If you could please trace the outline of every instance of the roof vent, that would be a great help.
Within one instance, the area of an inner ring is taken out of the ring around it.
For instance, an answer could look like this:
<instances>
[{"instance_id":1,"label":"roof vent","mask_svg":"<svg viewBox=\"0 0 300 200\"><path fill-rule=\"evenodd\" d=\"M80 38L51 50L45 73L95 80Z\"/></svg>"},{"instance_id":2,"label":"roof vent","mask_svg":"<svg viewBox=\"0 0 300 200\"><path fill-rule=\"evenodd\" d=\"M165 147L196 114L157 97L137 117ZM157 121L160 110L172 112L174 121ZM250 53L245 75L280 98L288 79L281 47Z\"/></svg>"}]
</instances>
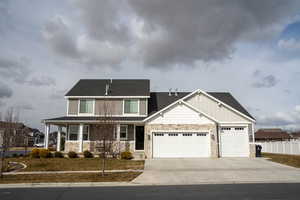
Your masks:
<instances>
[{"instance_id":1,"label":"roof vent","mask_svg":"<svg viewBox=\"0 0 300 200\"><path fill-rule=\"evenodd\" d=\"M168 95L171 96L172 96L172 95L171 91L172 93L172 88L169 88L169 92Z\"/></svg>"},{"instance_id":2,"label":"roof vent","mask_svg":"<svg viewBox=\"0 0 300 200\"><path fill-rule=\"evenodd\" d=\"M109 95L108 94L109 88L109 84L106 84L105 91L105 96Z\"/></svg>"},{"instance_id":3,"label":"roof vent","mask_svg":"<svg viewBox=\"0 0 300 200\"><path fill-rule=\"evenodd\" d=\"M178 88L176 88L175 91L174 95L177 96L178 96Z\"/></svg>"}]
</instances>

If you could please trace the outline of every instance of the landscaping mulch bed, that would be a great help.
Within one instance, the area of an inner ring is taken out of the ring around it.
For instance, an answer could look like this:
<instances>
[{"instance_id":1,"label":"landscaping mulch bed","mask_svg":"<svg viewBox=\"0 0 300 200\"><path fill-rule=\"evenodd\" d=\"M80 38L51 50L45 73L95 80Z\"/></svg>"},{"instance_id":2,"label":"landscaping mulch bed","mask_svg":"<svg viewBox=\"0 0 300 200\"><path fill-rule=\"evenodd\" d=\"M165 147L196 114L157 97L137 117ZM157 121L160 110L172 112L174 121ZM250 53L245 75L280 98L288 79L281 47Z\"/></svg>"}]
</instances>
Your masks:
<instances>
[{"instance_id":1,"label":"landscaping mulch bed","mask_svg":"<svg viewBox=\"0 0 300 200\"><path fill-rule=\"evenodd\" d=\"M27 165L27 168L20 171L83 171L96 170L100 170L102 166L102 159L98 158L72 158L74 159L66 158L38 158L22 157L17 158L10 158L6 160L16 162L21 162ZM138 160L126 160L112 159L108 159L106 165L106 170L125 170L129 169L136 170L140 170L144 169L144 161Z\"/></svg>"},{"instance_id":2,"label":"landscaping mulch bed","mask_svg":"<svg viewBox=\"0 0 300 200\"><path fill-rule=\"evenodd\" d=\"M300 168L300 155L294 155L280 154L264 153L262 153L263 157L269 158L271 161L287 165L294 167Z\"/></svg>"},{"instance_id":3,"label":"landscaping mulch bed","mask_svg":"<svg viewBox=\"0 0 300 200\"><path fill-rule=\"evenodd\" d=\"M123 172L119 173L106 173L103 177L101 173L96 173L68 174L54 174L24 175L6 175L2 177L4 178L0 178L0 184L13 183L36 183L57 182L127 182L131 181L142 173L139 172Z\"/></svg>"}]
</instances>

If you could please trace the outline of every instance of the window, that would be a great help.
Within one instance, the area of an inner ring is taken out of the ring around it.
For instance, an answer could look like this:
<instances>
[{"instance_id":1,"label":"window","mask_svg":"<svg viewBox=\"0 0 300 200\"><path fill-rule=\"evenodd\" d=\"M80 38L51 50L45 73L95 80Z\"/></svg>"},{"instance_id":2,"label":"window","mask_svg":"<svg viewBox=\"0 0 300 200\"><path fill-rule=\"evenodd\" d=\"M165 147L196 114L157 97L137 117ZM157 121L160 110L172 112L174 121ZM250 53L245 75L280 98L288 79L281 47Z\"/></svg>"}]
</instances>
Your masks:
<instances>
[{"instance_id":1,"label":"window","mask_svg":"<svg viewBox=\"0 0 300 200\"><path fill-rule=\"evenodd\" d=\"M121 139L126 140L127 138L128 130L128 126L126 125L121 125L120 128L120 139L123 140Z\"/></svg>"},{"instance_id":2,"label":"window","mask_svg":"<svg viewBox=\"0 0 300 200\"><path fill-rule=\"evenodd\" d=\"M244 130L244 128L242 127L237 127L239 128L235 128L235 130Z\"/></svg>"},{"instance_id":3,"label":"window","mask_svg":"<svg viewBox=\"0 0 300 200\"><path fill-rule=\"evenodd\" d=\"M84 114L92 114L93 112L93 100L80 100L79 105L80 103L79 108L79 113Z\"/></svg>"},{"instance_id":4,"label":"window","mask_svg":"<svg viewBox=\"0 0 300 200\"><path fill-rule=\"evenodd\" d=\"M164 134L160 133L155 133L154 136L164 136Z\"/></svg>"},{"instance_id":5,"label":"window","mask_svg":"<svg viewBox=\"0 0 300 200\"><path fill-rule=\"evenodd\" d=\"M231 128L229 127L222 127L221 130L231 130Z\"/></svg>"},{"instance_id":6,"label":"window","mask_svg":"<svg viewBox=\"0 0 300 200\"><path fill-rule=\"evenodd\" d=\"M206 133L198 133L197 136L206 136Z\"/></svg>"},{"instance_id":7,"label":"window","mask_svg":"<svg viewBox=\"0 0 300 200\"><path fill-rule=\"evenodd\" d=\"M176 133L170 133L167 135L172 136L178 136L178 134Z\"/></svg>"},{"instance_id":8,"label":"window","mask_svg":"<svg viewBox=\"0 0 300 200\"><path fill-rule=\"evenodd\" d=\"M126 99L125 101L124 99L124 114L138 114L139 112L139 100Z\"/></svg>"},{"instance_id":9,"label":"window","mask_svg":"<svg viewBox=\"0 0 300 200\"><path fill-rule=\"evenodd\" d=\"M192 134L190 133L184 133L183 136L192 136Z\"/></svg>"},{"instance_id":10,"label":"window","mask_svg":"<svg viewBox=\"0 0 300 200\"><path fill-rule=\"evenodd\" d=\"M79 139L79 125L69 125L69 140L75 141ZM83 140L86 141L84 140L89 140L89 125L84 125L83 128Z\"/></svg>"}]
</instances>

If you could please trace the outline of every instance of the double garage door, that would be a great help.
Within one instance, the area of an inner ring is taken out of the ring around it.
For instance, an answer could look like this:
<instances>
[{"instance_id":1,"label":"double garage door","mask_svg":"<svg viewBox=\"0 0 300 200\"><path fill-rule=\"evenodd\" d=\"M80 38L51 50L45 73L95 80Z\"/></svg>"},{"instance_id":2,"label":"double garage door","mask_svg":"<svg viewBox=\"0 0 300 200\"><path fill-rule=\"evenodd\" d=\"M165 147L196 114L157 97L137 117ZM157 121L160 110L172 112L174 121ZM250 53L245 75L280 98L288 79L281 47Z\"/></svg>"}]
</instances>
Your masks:
<instances>
[{"instance_id":1,"label":"double garage door","mask_svg":"<svg viewBox=\"0 0 300 200\"><path fill-rule=\"evenodd\" d=\"M153 158L178 158L191 157L189 158L198 157L210 157L210 138L208 132L153 132Z\"/></svg>"}]
</instances>

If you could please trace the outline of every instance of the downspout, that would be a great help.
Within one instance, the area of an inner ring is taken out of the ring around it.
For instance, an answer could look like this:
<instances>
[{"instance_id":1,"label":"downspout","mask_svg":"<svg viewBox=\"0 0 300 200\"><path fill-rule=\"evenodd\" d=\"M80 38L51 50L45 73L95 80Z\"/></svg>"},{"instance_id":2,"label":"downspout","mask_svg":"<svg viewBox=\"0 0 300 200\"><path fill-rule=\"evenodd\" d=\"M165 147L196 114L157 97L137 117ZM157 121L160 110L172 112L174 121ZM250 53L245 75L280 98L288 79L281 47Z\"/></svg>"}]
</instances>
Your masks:
<instances>
[{"instance_id":1,"label":"downspout","mask_svg":"<svg viewBox=\"0 0 300 200\"><path fill-rule=\"evenodd\" d=\"M220 145L219 130L219 125L220 124L216 123L216 129L217 143L217 157L220 158L221 157L220 152Z\"/></svg>"}]
</instances>

